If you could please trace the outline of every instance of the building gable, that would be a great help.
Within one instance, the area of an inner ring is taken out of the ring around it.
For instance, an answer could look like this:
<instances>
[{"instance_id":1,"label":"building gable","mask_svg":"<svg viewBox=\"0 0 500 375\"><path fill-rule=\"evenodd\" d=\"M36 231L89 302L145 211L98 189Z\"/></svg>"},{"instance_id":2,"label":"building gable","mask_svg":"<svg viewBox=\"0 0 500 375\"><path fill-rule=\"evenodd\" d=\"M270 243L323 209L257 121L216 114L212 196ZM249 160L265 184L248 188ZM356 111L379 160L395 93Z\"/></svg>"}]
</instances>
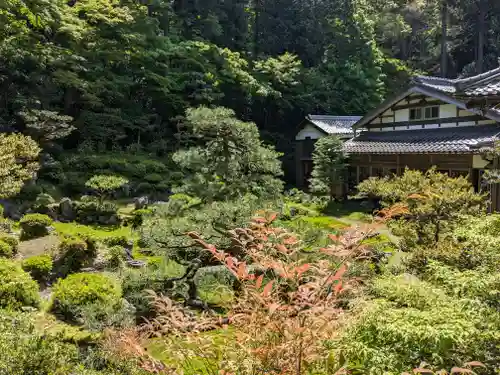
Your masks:
<instances>
[{"instance_id":1,"label":"building gable","mask_svg":"<svg viewBox=\"0 0 500 375\"><path fill-rule=\"evenodd\" d=\"M318 139L326 135L326 132L325 132L321 130L317 127L307 123L297 134L295 138L297 140L313 139L314 140Z\"/></svg>"},{"instance_id":2,"label":"building gable","mask_svg":"<svg viewBox=\"0 0 500 375\"><path fill-rule=\"evenodd\" d=\"M494 124L495 120L490 119L480 115L475 110L461 108L462 106L418 92L407 92L407 95L401 97L388 108L374 117L363 126L368 131L393 131L406 130L431 129L445 127L454 127L478 125Z\"/></svg>"}]
</instances>

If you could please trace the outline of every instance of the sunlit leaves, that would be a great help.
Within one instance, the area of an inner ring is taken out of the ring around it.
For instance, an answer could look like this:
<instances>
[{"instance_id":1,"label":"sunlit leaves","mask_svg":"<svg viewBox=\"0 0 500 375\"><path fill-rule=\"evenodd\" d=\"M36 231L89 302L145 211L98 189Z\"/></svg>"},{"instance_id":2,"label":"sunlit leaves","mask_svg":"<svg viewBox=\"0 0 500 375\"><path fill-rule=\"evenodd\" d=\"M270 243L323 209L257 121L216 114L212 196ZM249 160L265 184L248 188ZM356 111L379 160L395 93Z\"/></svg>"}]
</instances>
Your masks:
<instances>
[{"instance_id":1,"label":"sunlit leaves","mask_svg":"<svg viewBox=\"0 0 500 375\"><path fill-rule=\"evenodd\" d=\"M0 134L0 197L5 198L17 194L21 189L25 182L35 177L35 174L39 168L38 160L39 148L35 141L28 137L18 134Z\"/></svg>"}]
</instances>

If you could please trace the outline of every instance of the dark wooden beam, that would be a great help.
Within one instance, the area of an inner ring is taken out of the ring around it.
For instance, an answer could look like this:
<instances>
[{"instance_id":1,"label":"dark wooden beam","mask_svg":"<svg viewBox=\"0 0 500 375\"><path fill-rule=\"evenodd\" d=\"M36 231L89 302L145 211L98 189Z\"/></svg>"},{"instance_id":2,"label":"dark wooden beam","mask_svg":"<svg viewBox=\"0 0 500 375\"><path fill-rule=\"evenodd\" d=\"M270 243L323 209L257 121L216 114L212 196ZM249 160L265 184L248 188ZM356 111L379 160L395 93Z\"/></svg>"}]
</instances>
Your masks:
<instances>
[{"instance_id":1,"label":"dark wooden beam","mask_svg":"<svg viewBox=\"0 0 500 375\"><path fill-rule=\"evenodd\" d=\"M398 127L402 127L406 128L408 126L416 125L439 124L457 123L471 121L476 121L485 120L485 118L481 116L477 115L470 116L457 117L441 118L421 120L411 121L394 122L392 123L372 124L376 126L370 126L367 128L379 128Z\"/></svg>"},{"instance_id":2,"label":"dark wooden beam","mask_svg":"<svg viewBox=\"0 0 500 375\"><path fill-rule=\"evenodd\" d=\"M423 106L434 106L444 104L448 104L440 100L426 100L424 99L417 103L412 103L404 105L397 105L392 107L393 111L405 109L422 107Z\"/></svg>"}]
</instances>

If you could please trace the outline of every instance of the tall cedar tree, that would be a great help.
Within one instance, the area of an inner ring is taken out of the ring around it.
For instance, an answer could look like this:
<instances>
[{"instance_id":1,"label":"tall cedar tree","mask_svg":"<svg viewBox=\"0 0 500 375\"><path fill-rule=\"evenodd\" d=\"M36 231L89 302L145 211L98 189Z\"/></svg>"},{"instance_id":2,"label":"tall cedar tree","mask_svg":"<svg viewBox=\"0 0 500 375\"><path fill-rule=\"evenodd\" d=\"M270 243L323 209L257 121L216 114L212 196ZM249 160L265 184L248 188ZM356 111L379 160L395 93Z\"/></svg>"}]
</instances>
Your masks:
<instances>
[{"instance_id":1,"label":"tall cedar tree","mask_svg":"<svg viewBox=\"0 0 500 375\"><path fill-rule=\"evenodd\" d=\"M346 165L346 157L342 149L343 144L340 138L336 136L328 136L319 139L316 143L313 155L313 161L314 165L310 182L312 192L322 193L329 195L330 199L334 199L339 188L344 181Z\"/></svg>"}]
</instances>

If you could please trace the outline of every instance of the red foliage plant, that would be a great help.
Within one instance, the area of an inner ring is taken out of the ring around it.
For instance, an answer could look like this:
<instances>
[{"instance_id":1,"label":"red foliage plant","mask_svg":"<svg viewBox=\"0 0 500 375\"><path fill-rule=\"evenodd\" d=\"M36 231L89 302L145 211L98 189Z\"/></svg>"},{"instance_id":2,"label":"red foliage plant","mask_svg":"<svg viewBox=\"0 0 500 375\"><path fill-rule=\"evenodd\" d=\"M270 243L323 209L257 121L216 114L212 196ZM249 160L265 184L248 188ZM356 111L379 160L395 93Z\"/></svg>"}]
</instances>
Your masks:
<instances>
[{"instance_id":1,"label":"red foliage plant","mask_svg":"<svg viewBox=\"0 0 500 375\"><path fill-rule=\"evenodd\" d=\"M187 234L208 251L231 272L241 285L228 309L227 323L235 328L237 360L226 358L220 361L220 366L226 373L249 374L301 374L322 361L328 364L329 352L323 343L336 337L342 310L338 304L342 294L354 282L345 278L351 261L370 258L370 247L363 245L363 241L373 234L374 226L351 228L338 236L331 236L333 243L322 251L321 258L314 262L306 263L301 253L300 241L294 234L272 224L278 215L264 211L251 222L247 228L239 228L228 232L232 243L231 252L221 251L205 241L196 233ZM165 297L156 297L155 304L161 311L157 320L151 325L169 335L174 330L185 335L187 330L200 331L203 327L220 325L220 318L205 315L198 317L196 323ZM174 329L174 322L185 320L187 324Z\"/></svg>"}]
</instances>

